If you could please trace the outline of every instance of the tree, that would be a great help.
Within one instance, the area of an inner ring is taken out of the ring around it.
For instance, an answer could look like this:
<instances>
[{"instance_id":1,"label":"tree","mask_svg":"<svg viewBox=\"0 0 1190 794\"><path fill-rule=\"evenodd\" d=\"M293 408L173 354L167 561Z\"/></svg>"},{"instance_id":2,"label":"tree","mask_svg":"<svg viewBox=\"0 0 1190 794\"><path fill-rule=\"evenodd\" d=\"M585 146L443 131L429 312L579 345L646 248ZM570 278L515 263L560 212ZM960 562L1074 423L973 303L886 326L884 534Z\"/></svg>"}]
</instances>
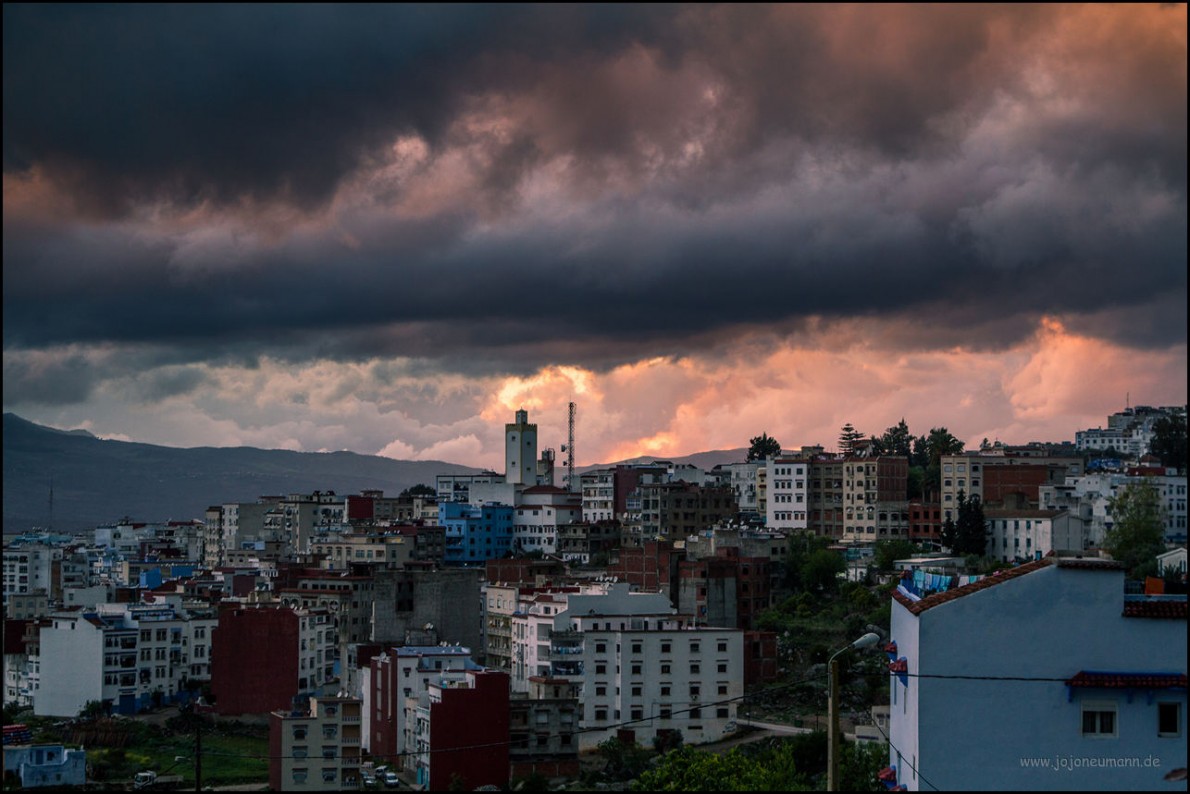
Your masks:
<instances>
[{"instance_id":1,"label":"tree","mask_svg":"<svg viewBox=\"0 0 1190 794\"><path fill-rule=\"evenodd\" d=\"M418 484L405 489L399 494L399 498L410 497L422 497L426 496L433 497L437 495L437 491L434 487L424 484Z\"/></svg>"},{"instance_id":2,"label":"tree","mask_svg":"<svg viewBox=\"0 0 1190 794\"><path fill-rule=\"evenodd\" d=\"M984 556L987 552L987 541L988 533L981 500L976 495L968 499L961 490L958 496L957 519L948 519L944 522L940 535L940 543L950 550L952 554L963 556L970 555Z\"/></svg>"},{"instance_id":3,"label":"tree","mask_svg":"<svg viewBox=\"0 0 1190 794\"><path fill-rule=\"evenodd\" d=\"M815 592L834 592L838 586L838 575L846 571L846 562L840 554L826 549L821 549L811 553L803 564L801 571L801 579L803 587L808 591Z\"/></svg>"},{"instance_id":4,"label":"tree","mask_svg":"<svg viewBox=\"0 0 1190 794\"><path fill-rule=\"evenodd\" d=\"M850 456L854 454L859 442L864 439L864 434L856 430L852 424L848 422L840 429L839 444L839 448L841 453L846 456Z\"/></svg>"},{"instance_id":5,"label":"tree","mask_svg":"<svg viewBox=\"0 0 1190 794\"><path fill-rule=\"evenodd\" d=\"M750 439L750 447L746 459L748 462L755 461L765 461L767 458L779 456L781 452L781 445L775 438L769 437L764 431L760 436Z\"/></svg>"},{"instance_id":6,"label":"tree","mask_svg":"<svg viewBox=\"0 0 1190 794\"><path fill-rule=\"evenodd\" d=\"M896 560L909 558L918 550L911 541L900 539L877 541L875 548L873 561L876 569L882 572L892 572Z\"/></svg>"},{"instance_id":7,"label":"tree","mask_svg":"<svg viewBox=\"0 0 1190 794\"><path fill-rule=\"evenodd\" d=\"M1164 551L1164 529L1165 517L1158 488L1152 480L1146 479L1126 484L1109 503L1113 524L1106 534L1102 546L1116 560L1124 564L1131 578L1142 578L1156 573L1156 556Z\"/></svg>"},{"instance_id":8,"label":"tree","mask_svg":"<svg viewBox=\"0 0 1190 794\"><path fill-rule=\"evenodd\" d=\"M958 518L956 522L956 532L957 546L955 553L964 555L975 554L982 556L987 554L988 532L981 500L977 495L967 498L960 490L958 506Z\"/></svg>"},{"instance_id":9,"label":"tree","mask_svg":"<svg viewBox=\"0 0 1190 794\"><path fill-rule=\"evenodd\" d=\"M878 438L872 436L871 443L877 454L899 456L909 458L912 454L912 448L913 438L903 417L898 424L887 429L883 435Z\"/></svg>"},{"instance_id":10,"label":"tree","mask_svg":"<svg viewBox=\"0 0 1190 794\"><path fill-rule=\"evenodd\" d=\"M946 427L932 428L928 436L921 436L914 440L911 464L924 467L925 473L923 491L927 493L940 491L941 483L941 456L962 453L965 444L949 433Z\"/></svg>"},{"instance_id":11,"label":"tree","mask_svg":"<svg viewBox=\"0 0 1190 794\"><path fill-rule=\"evenodd\" d=\"M735 747L723 754L686 747L664 755L655 767L643 773L632 787L634 791L781 791L810 790L812 785L798 772L792 744L785 744L758 755L747 755Z\"/></svg>"},{"instance_id":12,"label":"tree","mask_svg":"<svg viewBox=\"0 0 1190 794\"><path fill-rule=\"evenodd\" d=\"M1151 454L1161 459L1162 465L1168 467L1175 467L1181 471L1187 468L1187 426L1185 414L1174 414L1170 416L1164 417L1155 422L1153 428L1154 435L1151 441L1149 450Z\"/></svg>"}]
</instances>

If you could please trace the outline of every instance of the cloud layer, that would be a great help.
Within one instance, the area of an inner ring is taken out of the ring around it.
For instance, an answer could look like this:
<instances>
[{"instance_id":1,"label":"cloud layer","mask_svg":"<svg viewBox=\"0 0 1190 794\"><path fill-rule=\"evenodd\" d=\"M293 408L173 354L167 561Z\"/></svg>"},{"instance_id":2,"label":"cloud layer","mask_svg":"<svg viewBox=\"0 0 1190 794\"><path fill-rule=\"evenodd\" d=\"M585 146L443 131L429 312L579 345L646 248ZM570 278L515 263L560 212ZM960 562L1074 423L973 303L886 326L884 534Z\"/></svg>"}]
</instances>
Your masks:
<instances>
[{"instance_id":1,"label":"cloud layer","mask_svg":"<svg viewBox=\"0 0 1190 794\"><path fill-rule=\"evenodd\" d=\"M499 465L497 434L514 402L539 405L546 422L564 427L565 402L580 400L594 457L739 446L766 426L785 443L829 443L844 420L876 433L908 414L975 435L1066 437L1124 401L1186 402L1186 6L1090 7L649 6L113 7L4 7L4 406L31 418L164 443L340 448Z\"/></svg>"}]
</instances>

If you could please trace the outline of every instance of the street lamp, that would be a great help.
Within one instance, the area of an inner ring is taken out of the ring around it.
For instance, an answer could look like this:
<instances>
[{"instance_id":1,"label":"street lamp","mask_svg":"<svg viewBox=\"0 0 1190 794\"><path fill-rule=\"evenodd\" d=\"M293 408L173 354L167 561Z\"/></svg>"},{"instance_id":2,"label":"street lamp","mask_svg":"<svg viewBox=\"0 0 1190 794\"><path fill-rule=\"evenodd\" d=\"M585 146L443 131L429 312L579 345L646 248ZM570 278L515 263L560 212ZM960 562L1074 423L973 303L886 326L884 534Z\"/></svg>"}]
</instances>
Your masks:
<instances>
[{"instance_id":1,"label":"street lamp","mask_svg":"<svg viewBox=\"0 0 1190 794\"><path fill-rule=\"evenodd\" d=\"M828 660L829 676L828 694L829 698L828 713L828 770L827 791L838 791L839 745L839 667L837 659L840 655L851 649L861 649L871 647L879 642L879 635L869 632L833 654Z\"/></svg>"}]
</instances>

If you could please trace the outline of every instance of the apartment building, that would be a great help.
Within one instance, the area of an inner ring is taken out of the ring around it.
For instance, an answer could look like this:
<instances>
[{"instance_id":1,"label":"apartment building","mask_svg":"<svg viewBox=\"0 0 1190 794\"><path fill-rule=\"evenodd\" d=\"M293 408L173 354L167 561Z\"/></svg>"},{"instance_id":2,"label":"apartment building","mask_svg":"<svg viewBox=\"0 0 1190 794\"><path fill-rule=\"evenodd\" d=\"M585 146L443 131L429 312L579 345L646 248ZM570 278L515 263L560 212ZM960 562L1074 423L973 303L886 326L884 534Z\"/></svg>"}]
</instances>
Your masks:
<instances>
[{"instance_id":1,"label":"apartment building","mask_svg":"<svg viewBox=\"0 0 1190 794\"><path fill-rule=\"evenodd\" d=\"M1045 449L1000 446L956 455L941 456L941 504L943 520L956 519L960 493L969 498L978 496L985 506L1038 506L1040 487L1064 483L1066 479L1083 475L1083 459L1078 457L1048 455Z\"/></svg>"},{"instance_id":2,"label":"apartment building","mask_svg":"<svg viewBox=\"0 0 1190 794\"><path fill-rule=\"evenodd\" d=\"M272 711L269 716L269 788L274 791L331 791L358 790L361 785L361 728L362 706L360 699L341 697L310 697L308 708Z\"/></svg>"},{"instance_id":3,"label":"apartment building","mask_svg":"<svg viewBox=\"0 0 1190 794\"><path fill-rule=\"evenodd\" d=\"M809 528L816 536L841 539L845 533L844 510L845 463L841 457L816 457L810 461L810 484L809 499L810 503Z\"/></svg>"},{"instance_id":4,"label":"apartment building","mask_svg":"<svg viewBox=\"0 0 1190 794\"><path fill-rule=\"evenodd\" d=\"M524 552L540 552L544 554L556 554L559 528L582 520L582 501L579 495L553 485L542 485L524 489L521 493L519 502L515 509L513 521L514 545L517 550Z\"/></svg>"},{"instance_id":5,"label":"apartment building","mask_svg":"<svg viewBox=\"0 0 1190 794\"><path fill-rule=\"evenodd\" d=\"M509 698L508 674L503 671L481 670L466 670L462 676L438 676L431 681L422 697L409 697L405 700L407 744L412 754L406 761L406 769L411 762L417 785L424 790L440 791L449 789L476 790L482 787L506 789L509 778Z\"/></svg>"},{"instance_id":6,"label":"apartment building","mask_svg":"<svg viewBox=\"0 0 1190 794\"><path fill-rule=\"evenodd\" d=\"M810 461L801 457L779 456L768 460L765 465L767 472L767 509L765 524L766 528L776 530L806 530L809 526L809 499Z\"/></svg>"},{"instance_id":7,"label":"apartment building","mask_svg":"<svg viewBox=\"0 0 1190 794\"><path fill-rule=\"evenodd\" d=\"M655 736L677 729L691 745L718 739L735 715L735 701L743 692L743 632L733 628L695 627L687 617L677 615L665 595L653 593L632 593L626 583L612 584L605 594L569 594L565 604L539 602L525 616L513 616L513 691L526 691L532 676L566 679L577 685L582 706L579 752L589 750L622 730L631 730L637 740L647 744Z\"/></svg>"},{"instance_id":8,"label":"apartment building","mask_svg":"<svg viewBox=\"0 0 1190 794\"><path fill-rule=\"evenodd\" d=\"M91 700L105 702L115 713L134 714L143 708L190 697L190 683L208 680L212 628L217 624L213 616L190 615L169 606L114 604L103 604L93 610L80 608L52 613L51 624L40 629L39 684L33 695L34 712L40 716L75 716Z\"/></svg>"},{"instance_id":9,"label":"apartment building","mask_svg":"<svg viewBox=\"0 0 1190 794\"><path fill-rule=\"evenodd\" d=\"M491 503L479 506L455 502L440 503L439 522L445 529L446 548L443 562L448 565L480 565L488 559L503 557L512 548L514 508L509 505Z\"/></svg>"},{"instance_id":10,"label":"apartment building","mask_svg":"<svg viewBox=\"0 0 1190 794\"><path fill-rule=\"evenodd\" d=\"M337 636L329 610L288 608L281 605L224 609L220 611L211 644L211 689L215 697L215 710L222 715L263 714L291 707L295 698L324 694L324 689L336 685L334 662Z\"/></svg>"},{"instance_id":11,"label":"apartment building","mask_svg":"<svg viewBox=\"0 0 1190 794\"><path fill-rule=\"evenodd\" d=\"M466 672L483 669L471 659L471 650L462 646L411 646L389 647L371 659L366 669L361 670L365 729L364 735L365 747L375 760L392 766L414 770L415 762L404 754L412 748L409 743L413 727L407 725L407 698L421 703L431 684L445 680L462 680Z\"/></svg>"},{"instance_id":12,"label":"apartment building","mask_svg":"<svg viewBox=\"0 0 1190 794\"><path fill-rule=\"evenodd\" d=\"M908 460L902 457L882 456L873 458L845 458L842 467L843 479L842 498L844 521L842 541L846 543L873 543L878 540L908 537L909 515L907 494L908 482Z\"/></svg>"}]
</instances>

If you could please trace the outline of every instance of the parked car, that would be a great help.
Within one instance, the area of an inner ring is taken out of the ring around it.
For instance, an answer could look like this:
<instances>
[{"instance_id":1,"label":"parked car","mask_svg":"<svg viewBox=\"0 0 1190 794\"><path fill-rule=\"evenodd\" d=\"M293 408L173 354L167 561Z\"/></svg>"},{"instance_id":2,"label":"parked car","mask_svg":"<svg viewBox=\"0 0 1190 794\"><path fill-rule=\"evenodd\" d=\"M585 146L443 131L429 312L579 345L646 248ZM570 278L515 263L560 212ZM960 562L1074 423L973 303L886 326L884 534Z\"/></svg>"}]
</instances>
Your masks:
<instances>
[{"instance_id":1,"label":"parked car","mask_svg":"<svg viewBox=\"0 0 1190 794\"><path fill-rule=\"evenodd\" d=\"M393 788L399 787L401 785L401 781L396 772L392 771L387 771L384 775L384 783L386 787Z\"/></svg>"}]
</instances>

